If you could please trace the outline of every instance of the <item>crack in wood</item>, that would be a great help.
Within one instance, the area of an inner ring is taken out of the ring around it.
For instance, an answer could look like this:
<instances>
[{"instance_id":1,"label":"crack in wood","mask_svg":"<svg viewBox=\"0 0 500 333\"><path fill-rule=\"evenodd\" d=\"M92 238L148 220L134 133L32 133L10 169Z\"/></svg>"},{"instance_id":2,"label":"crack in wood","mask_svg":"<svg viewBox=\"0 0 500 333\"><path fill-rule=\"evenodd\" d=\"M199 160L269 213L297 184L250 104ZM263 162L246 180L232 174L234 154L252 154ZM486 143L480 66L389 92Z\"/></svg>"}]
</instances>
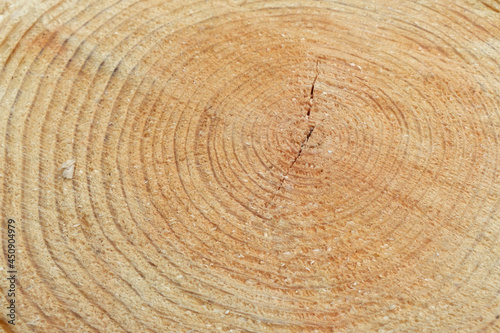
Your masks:
<instances>
[{"instance_id":1,"label":"crack in wood","mask_svg":"<svg viewBox=\"0 0 500 333\"><path fill-rule=\"evenodd\" d=\"M312 109L314 96L314 92L315 86L319 73L318 67L319 65L319 59L316 63L316 75L311 86L310 96L309 103L309 107L307 113L307 117L309 120L310 113Z\"/></svg>"},{"instance_id":2,"label":"crack in wood","mask_svg":"<svg viewBox=\"0 0 500 333\"><path fill-rule=\"evenodd\" d=\"M294 159L291 163L286 172L282 177L279 185L276 191L274 192L270 202L272 205L277 194L281 190L288 175L295 164L300 157L308 142L314 130L316 125L310 124L309 131L301 144L299 151ZM315 86L319 73L319 59L316 63L316 74L311 86L310 96L309 103L306 116L307 118L307 122L310 123L310 119L309 118L314 102L314 94Z\"/></svg>"}]
</instances>

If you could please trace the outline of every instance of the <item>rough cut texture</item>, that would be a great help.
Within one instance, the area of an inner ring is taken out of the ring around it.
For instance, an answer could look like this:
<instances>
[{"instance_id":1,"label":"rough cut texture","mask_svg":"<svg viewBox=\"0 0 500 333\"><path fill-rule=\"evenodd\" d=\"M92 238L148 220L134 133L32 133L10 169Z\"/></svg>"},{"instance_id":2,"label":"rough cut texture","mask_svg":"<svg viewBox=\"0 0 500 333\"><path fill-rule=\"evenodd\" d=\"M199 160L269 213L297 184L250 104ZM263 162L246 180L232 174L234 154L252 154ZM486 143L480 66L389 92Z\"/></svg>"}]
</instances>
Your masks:
<instances>
[{"instance_id":1,"label":"rough cut texture","mask_svg":"<svg viewBox=\"0 0 500 333\"><path fill-rule=\"evenodd\" d=\"M500 3L494 0L380 1L335 0L331 1L45 0L0 0L0 189L2 310L7 302L7 219L16 220L17 259L16 326L9 325L3 309L0 327L7 332L500 332Z\"/></svg>"}]
</instances>

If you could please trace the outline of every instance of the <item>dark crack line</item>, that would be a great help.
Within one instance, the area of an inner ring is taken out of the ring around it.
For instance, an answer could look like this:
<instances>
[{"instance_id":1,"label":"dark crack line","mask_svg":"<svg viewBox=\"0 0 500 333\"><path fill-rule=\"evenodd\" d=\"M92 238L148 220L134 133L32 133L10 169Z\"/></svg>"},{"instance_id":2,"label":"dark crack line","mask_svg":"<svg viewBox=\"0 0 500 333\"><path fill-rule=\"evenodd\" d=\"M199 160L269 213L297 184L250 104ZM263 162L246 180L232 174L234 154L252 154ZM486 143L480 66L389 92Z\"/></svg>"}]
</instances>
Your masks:
<instances>
[{"instance_id":1,"label":"dark crack line","mask_svg":"<svg viewBox=\"0 0 500 333\"><path fill-rule=\"evenodd\" d=\"M294 165L301 155L304 149L305 147L306 149L306 145L313 132L315 128L315 126L311 126L309 132L306 137L304 141L302 143L298 153L294 160L292 162L290 166L287 171L287 175L293 167ZM282 183L284 180L283 178Z\"/></svg>"},{"instance_id":2,"label":"dark crack line","mask_svg":"<svg viewBox=\"0 0 500 333\"><path fill-rule=\"evenodd\" d=\"M276 191L274 192L270 203L274 203L274 200L278 192L281 190L288 175L295 164L300 157L308 142L314 130L316 125L310 125L309 131L305 138L301 144L299 151L294 159L288 168L286 172L282 177L279 185ZM310 93L309 106L307 110L307 115L306 113L308 123L310 123L309 118L314 102L314 94L315 86L319 73L318 66L319 68L319 59L316 63L316 74L312 84Z\"/></svg>"},{"instance_id":3,"label":"dark crack line","mask_svg":"<svg viewBox=\"0 0 500 333\"><path fill-rule=\"evenodd\" d=\"M319 67L319 61L317 61L316 64L316 75L314 79L312 84L310 93L309 106L307 112L307 118L309 119L310 114L313 106L314 94L315 85L319 74L318 65Z\"/></svg>"},{"instance_id":4,"label":"dark crack line","mask_svg":"<svg viewBox=\"0 0 500 333\"><path fill-rule=\"evenodd\" d=\"M309 140L315 128L315 126L311 126L307 135L301 145L298 153L288 168L285 174L281 179L280 183L277 189L273 194L272 198L271 199L271 204L273 203L275 198L277 194L282 188L287 177L294 165L297 161L306 147L307 143Z\"/></svg>"}]
</instances>

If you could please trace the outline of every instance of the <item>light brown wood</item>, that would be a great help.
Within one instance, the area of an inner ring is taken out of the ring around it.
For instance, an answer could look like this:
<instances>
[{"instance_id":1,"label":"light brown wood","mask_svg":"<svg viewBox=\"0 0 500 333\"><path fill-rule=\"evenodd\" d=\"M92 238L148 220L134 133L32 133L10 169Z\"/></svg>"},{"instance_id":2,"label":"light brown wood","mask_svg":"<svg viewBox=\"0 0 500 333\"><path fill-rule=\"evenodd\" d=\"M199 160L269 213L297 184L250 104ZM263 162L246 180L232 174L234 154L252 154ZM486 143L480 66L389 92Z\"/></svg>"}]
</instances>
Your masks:
<instances>
[{"instance_id":1,"label":"light brown wood","mask_svg":"<svg viewBox=\"0 0 500 333\"><path fill-rule=\"evenodd\" d=\"M500 4L495 0L471 1L290 1L38 0L28 1L0 0L0 182L2 321L0 328L10 332L500 332L500 145ZM7 219L16 220L16 326L7 322Z\"/></svg>"}]
</instances>

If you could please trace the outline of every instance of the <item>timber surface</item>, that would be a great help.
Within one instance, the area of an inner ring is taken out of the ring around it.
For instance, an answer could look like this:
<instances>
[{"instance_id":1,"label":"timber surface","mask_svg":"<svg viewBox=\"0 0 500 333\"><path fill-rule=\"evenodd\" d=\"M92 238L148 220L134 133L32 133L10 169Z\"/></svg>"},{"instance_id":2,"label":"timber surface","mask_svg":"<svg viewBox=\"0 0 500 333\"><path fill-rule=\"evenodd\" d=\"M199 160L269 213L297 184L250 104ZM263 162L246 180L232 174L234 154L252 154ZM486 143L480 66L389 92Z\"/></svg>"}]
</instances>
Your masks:
<instances>
[{"instance_id":1,"label":"timber surface","mask_svg":"<svg viewBox=\"0 0 500 333\"><path fill-rule=\"evenodd\" d=\"M0 327L9 332L500 332L500 169L500 4L495 1L306 1L25 0L0 0L0 152L1 304L6 304L6 219L17 220L17 324L9 327L3 309ZM74 169L63 176L61 166L74 159Z\"/></svg>"}]
</instances>

